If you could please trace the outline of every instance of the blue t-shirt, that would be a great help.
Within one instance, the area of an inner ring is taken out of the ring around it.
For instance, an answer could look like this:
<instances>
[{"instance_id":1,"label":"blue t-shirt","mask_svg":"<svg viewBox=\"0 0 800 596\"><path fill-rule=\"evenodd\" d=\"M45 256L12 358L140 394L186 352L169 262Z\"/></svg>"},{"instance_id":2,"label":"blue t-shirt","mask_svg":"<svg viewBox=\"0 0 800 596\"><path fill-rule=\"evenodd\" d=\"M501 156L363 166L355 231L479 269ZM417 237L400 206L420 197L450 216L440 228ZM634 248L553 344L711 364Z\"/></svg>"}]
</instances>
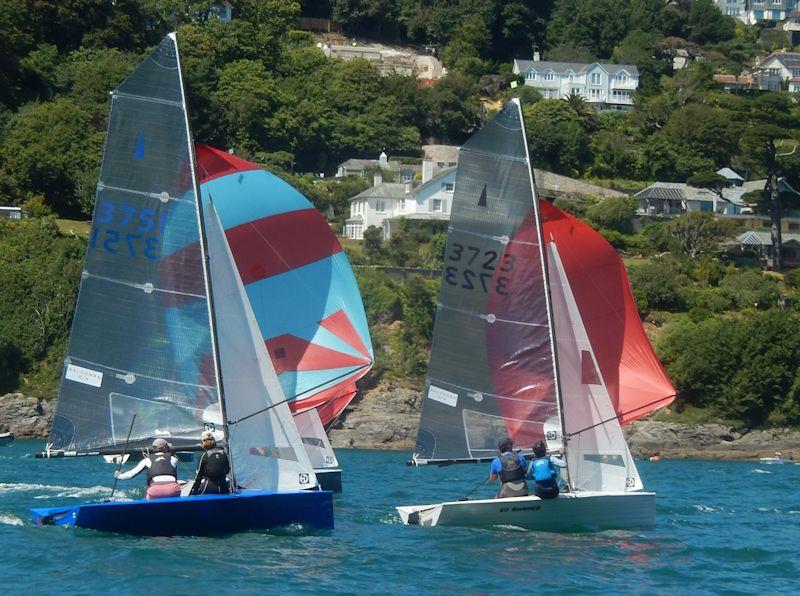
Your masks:
<instances>
[{"instance_id":1,"label":"blue t-shirt","mask_svg":"<svg viewBox=\"0 0 800 596\"><path fill-rule=\"evenodd\" d=\"M499 457L495 457L491 464L491 473L497 475L502 471L502 465ZM517 453L520 462L520 466L524 469L528 466L527 462L524 456L520 453ZM512 452L506 452L502 454L504 455L512 454Z\"/></svg>"}]
</instances>

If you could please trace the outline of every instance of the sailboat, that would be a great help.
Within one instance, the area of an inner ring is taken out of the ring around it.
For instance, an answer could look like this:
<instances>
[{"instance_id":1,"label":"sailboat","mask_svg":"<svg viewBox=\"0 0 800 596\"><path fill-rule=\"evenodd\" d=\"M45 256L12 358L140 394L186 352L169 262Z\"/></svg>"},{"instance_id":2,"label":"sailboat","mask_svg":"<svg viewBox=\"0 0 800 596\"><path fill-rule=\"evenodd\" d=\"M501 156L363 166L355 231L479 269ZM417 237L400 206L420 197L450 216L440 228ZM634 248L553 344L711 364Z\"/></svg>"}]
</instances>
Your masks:
<instances>
[{"instance_id":1,"label":"sailboat","mask_svg":"<svg viewBox=\"0 0 800 596\"><path fill-rule=\"evenodd\" d=\"M356 395L356 384L372 367L374 355L363 305L355 277L346 255L326 220L302 194L278 177L255 164L227 152L205 145L198 145L196 149L202 201L213 198L267 349L292 411L321 486L337 492L341 492L341 471L324 429L336 419Z\"/></svg>"},{"instance_id":2,"label":"sailboat","mask_svg":"<svg viewBox=\"0 0 800 596\"><path fill-rule=\"evenodd\" d=\"M71 526L138 535L194 535L264 529L296 523L316 528L333 528L332 493L320 489L266 349L213 200L201 204L176 35L172 32L114 92L92 226L47 456L124 453L130 439L139 446L161 436L179 446L196 441L204 428L221 433L231 465L233 494L95 503L31 510L36 524Z\"/></svg>"},{"instance_id":3,"label":"sailboat","mask_svg":"<svg viewBox=\"0 0 800 596\"><path fill-rule=\"evenodd\" d=\"M397 508L404 524L475 526L512 525L528 529L552 531L622 529L650 526L655 522L655 493L645 491L620 426L671 402L676 394L644 334L619 257L601 236L576 219L537 199L519 100L512 100L461 148L445 256L442 283L416 449L411 463L417 465L491 462L499 439L507 436L526 451L539 439L546 443L548 452L561 454L567 465L561 476L566 488L553 500L535 496L455 501Z\"/></svg>"},{"instance_id":4,"label":"sailboat","mask_svg":"<svg viewBox=\"0 0 800 596\"><path fill-rule=\"evenodd\" d=\"M15 438L14 434L9 432L4 432L6 433L0 433L0 446L4 446L9 444L14 441L14 437Z\"/></svg>"}]
</instances>

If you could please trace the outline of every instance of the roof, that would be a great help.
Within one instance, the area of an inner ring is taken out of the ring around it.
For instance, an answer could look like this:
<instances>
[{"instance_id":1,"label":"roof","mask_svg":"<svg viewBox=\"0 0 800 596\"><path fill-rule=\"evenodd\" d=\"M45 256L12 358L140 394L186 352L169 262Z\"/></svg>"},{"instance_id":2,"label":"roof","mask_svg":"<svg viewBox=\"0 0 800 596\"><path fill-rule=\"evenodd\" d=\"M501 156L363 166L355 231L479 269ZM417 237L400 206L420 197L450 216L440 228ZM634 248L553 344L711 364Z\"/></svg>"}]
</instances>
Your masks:
<instances>
[{"instance_id":1,"label":"roof","mask_svg":"<svg viewBox=\"0 0 800 596\"><path fill-rule=\"evenodd\" d=\"M337 169L342 168L349 170L363 170L369 167L376 167L381 166L380 159L371 159L351 158L338 165ZM382 167L388 170L399 170L404 169L421 170L422 166L421 163L409 163L405 162L401 159L392 159L388 161L388 164ZM407 158L410 159L420 159L418 158Z\"/></svg>"},{"instance_id":2,"label":"roof","mask_svg":"<svg viewBox=\"0 0 800 596\"><path fill-rule=\"evenodd\" d=\"M764 246L771 246L772 244L771 232L765 231L747 231L737 236L737 242L742 245L746 245L755 246L759 245ZM783 245L790 243L800 244L800 234L782 233L781 237Z\"/></svg>"},{"instance_id":3,"label":"roof","mask_svg":"<svg viewBox=\"0 0 800 596\"><path fill-rule=\"evenodd\" d=\"M747 181L743 182L741 186L730 187L722 190L722 194L725 199L733 203L740 205L744 205L746 204L742 197L746 194L755 191L763 190L766 184L766 179L760 179L762 180Z\"/></svg>"},{"instance_id":4,"label":"roof","mask_svg":"<svg viewBox=\"0 0 800 596\"><path fill-rule=\"evenodd\" d=\"M540 61L515 59L515 64L520 72L525 72L532 69L538 72L543 72L549 69L557 73L565 73L570 70L576 73L580 73L587 72L593 65L598 65L605 69L609 74L614 75L624 71L632 75L638 76L639 72L636 65L603 63L599 62L587 63L576 63L549 61Z\"/></svg>"},{"instance_id":5,"label":"roof","mask_svg":"<svg viewBox=\"0 0 800 596\"><path fill-rule=\"evenodd\" d=\"M534 168L534 174L536 185L541 194L548 196L555 195L580 196L595 196L604 198L617 197L625 197L629 195L612 189L595 185L572 178L536 168Z\"/></svg>"},{"instance_id":6,"label":"roof","mask_svg":"<svg viewBox=\"0 0 800 596\"><path fill-rule=\"evenodd\" d=\"M430 220L447 221L451 218L449 213L440 213L422 212L420 213L413 213L406 215L399 215L386 219L397 220L403 219L416 220Z\"/></svg>"},{"instance_id":7,"label":"roof","mask_svg":"<svg viewBox=\"0 0 800 596\"><path fill-rule=\"evenodd\" d=\"M422 148L426 157L434 162L442 162L449 163L458 161L459 153L459 147L452 145L423 145Z\"/></svg>"},{"instance_id":8,"label":"roof","mask_svg":"<svg viewBox=\"0 0 800 596\"><path fill-rule=\"evenodd\" d=\"M745 179L737 173L730 168L726 167L719 169L716 173L730 180L737 180L744 181Z\"/></svg>"},{"instance_id":9,"label":"roof","mask_svg":"<svg viewBox=\"0 0 800 596\"><path fill-rule=\"evenodd\" d=\"M778 52L770 55L762 61L762 66L766 65L770 61L774 59L781 63L785 67L789 69L796 68L800 68L800 53L790 52Z\"/></svg>"},{"instance_id":10,"label":"roof","mask_svg":"<svg viewBox=\"0 0 800 596\"><path fill-rule=\"evenodd\" d=\"M414 189L412 194L416 194L420 191L436 183L441 181L441 179L446 177L450 174L456 171L455 166L450 168L444 168L438 173L425 183Z\"/></svg>"},{"instance_id":11,"label":"roof","mask_svg":"<svg viewBox=\"0 0 800 596\"><path fill-rule=\"evenodd\" d=\"M678 200L697 201L709 201L720 200L719 196L709 189L694 187L684 183L677 183L657 182L635 194L636 199Z\"/></svg>"},{"instance_id":12,"label":"roof","mask_svg":"<svg viewBox=\"0 0 800 596\"><path fill-rule=\"evenodd\" d=\"M389 183L387 182L370 188L351 198L350 201L367 198L379 198L400 199L405 198L410 195L406 191L406 183Z\"/></svg>"}]
</instances>

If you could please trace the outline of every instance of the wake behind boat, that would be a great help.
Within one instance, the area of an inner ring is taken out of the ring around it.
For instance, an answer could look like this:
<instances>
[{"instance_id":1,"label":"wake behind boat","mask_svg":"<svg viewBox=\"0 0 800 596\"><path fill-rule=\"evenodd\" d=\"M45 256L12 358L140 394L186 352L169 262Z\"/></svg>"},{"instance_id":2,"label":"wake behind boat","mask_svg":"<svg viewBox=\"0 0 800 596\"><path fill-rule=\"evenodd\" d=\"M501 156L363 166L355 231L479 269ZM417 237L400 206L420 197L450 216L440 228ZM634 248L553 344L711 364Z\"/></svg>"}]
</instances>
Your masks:
<instances>
[{"instance_id":1,"label":"wake behind boat","mask_svg":"<svg viewBox=\"0 0 800 596\"><path fill-rule=\"evenodd\" d=\"M203 430L222 431L234 494L124 502L89 503L76 506L32 509L35 522L143 535L207 534L269 528L298 523L321 529L333 528L332 492L318 490L318 483L271 362L214 204L201 205L176 37L173 32L114 92L91 232L47 455L54 456L101 454L127 453L127 436L139 445L158 436L195 444Z\"/></svg>"},{"instance_id":2,"label":"wake behind boat","mask_svg":"<svg viewBox=\"0 0 800 596\"><path fill-rule=\"evenodd\" d=\"M538 441L565 458L564 488L555 500L533 496L397 507L403 523L422 525L513 526L550 531L639 528L655 522L655 494L645 491L620 426L672 401L675 393L644 335L621 262L612 247L586 225L537 199L519 100L512 100L461 148L425 396L413 465L492 461L499 438L507 436L526 449Z\"/></svg>"}]
</instances>

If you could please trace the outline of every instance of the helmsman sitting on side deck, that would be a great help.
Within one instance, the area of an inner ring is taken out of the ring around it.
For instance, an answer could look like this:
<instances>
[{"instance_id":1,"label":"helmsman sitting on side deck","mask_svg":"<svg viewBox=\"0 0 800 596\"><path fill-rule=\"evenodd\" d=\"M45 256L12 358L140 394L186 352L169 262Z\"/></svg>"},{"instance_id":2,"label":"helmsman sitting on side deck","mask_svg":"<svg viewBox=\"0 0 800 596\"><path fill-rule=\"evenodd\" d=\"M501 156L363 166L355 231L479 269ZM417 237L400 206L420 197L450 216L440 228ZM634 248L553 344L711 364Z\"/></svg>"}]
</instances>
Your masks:
<instances>
[{"instance_id":1,"label":"helmsman sitting on side deck","mask_svg":"<svg viewBox=\"0 0 800 596\"><path fill-rule=\"evenodd\" d=\"M488 481L493 482L499 478L501 486L496 498L528 496L528 488L525 478L527 462L522 454L512 452L514 442L509 438L503 438L498 444L499 456L492 461Z\"/></svg>"},{"instance_id":2,"label":"helmsman sitting on side deck","mask_svg":"<svg viewBox=\"0 0 800 596\"><path fill-rule=\"evenodd\" d=\"M126 480L134 477L147 468L147 487L146 494L148 500L162 498L180 496L180 487L177 481L177 472L178 460L171 452L171 446L164 438L156 438L152 444L153 453L140 461L138 465L129 471L124 473L115 472L115 477L121 480Z\"/></svg>"},{"instance_id":3,"label":"helmsman sitting on side deck","mask_svg":"<svg viewBox=\"0 0 800 596\"><path fill-rule=\"evenodd\" d=\"M533 445L534 458L529 464L527 477L534 480L534 494L543 499L547 499L556 498L559 494L559 484L558 486L559 473L556 467L566 467L566 463L559 458L547 456L546 447L544 441L539 441Z\"/></svg>"}]
</instances>

